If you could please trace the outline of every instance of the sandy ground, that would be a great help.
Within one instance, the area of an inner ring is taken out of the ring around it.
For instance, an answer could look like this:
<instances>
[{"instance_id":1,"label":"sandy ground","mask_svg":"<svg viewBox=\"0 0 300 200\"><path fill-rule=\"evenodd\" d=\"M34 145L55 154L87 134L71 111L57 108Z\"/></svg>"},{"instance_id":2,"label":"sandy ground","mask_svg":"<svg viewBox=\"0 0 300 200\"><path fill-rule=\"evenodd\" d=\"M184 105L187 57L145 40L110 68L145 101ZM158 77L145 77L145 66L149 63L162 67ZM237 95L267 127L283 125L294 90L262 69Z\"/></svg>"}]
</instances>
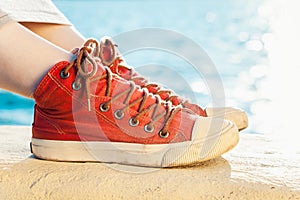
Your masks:
<instances>
[{"instance_id":1,"label":"sandy ground","mask_svg":"<svg viewBox=\"0 0 300 200\"><path fill-rule=\"evenodd\" d=\"M242 133L240 142L236 148L220 158L188 167L159 169L127 166L114 164L94 163L71 163L44 161L31 157L29 146L30 138L30 127L17 127L1 126L0 130L1 144L0 157L0 199L119 199L300 199L300 152L286 154L277 144L277 142L259 135Z\"/></svg>"}]
</instances>

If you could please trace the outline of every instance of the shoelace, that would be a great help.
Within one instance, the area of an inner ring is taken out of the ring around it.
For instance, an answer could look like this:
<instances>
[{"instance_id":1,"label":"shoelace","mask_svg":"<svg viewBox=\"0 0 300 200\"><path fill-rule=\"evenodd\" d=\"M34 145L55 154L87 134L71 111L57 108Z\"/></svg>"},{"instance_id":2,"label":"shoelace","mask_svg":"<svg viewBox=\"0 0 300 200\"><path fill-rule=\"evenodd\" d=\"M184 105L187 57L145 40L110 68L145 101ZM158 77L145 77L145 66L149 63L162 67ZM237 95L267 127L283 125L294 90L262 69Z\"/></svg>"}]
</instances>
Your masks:
<instances>
[{"instance_id":1,"label":"shoelace","mask_svg":"<svg viewBox=\"0 0 300 200\"><path fill-rule=\"evenodd\" d=\"M103 65L110 67L114 67L117 74L120 74L120 70L121 71L129 72L128 78L127 76L126 79L134 82L137 83L144 88L146 88L153 93L154 93L160 96L165 101L170 102L174 105L180 105L185 108L189 102L189 101L181 98L177 95L172 90L163 88L159 85L155 83L148 82L145 77L142 76L133 71L132 67L131 67L125 63L123 59L118 53L116 49L117 45L115 45L109 37L103 37L100 44L99 56L101 60Z\"/></svg>"},{"instance_id":2,"label":"shoelace","mask_svg":"<svg viewBox=\"0 0 300 200\"><path fill-rule=\"evenodd\" d=\"M106 78L106 85L105 96L111 96L111 99L104 103L100 104L99 109L103 112L107 112L113 102L126 95L126 97L123 103L125 106L121 109L117 110L114 114L115 118L119 119L123 118L125 111L130 108L138 104L139 104L137 112L139 113L130 120L130 125L137 126L139 122L140 117L147 113L152 111L151 118L151 122L144 126L144 130L147 132L153 132L154 128L154 123L164 118L164 123L163 127L159 132L159 136L163 138L168 137L169 134L168 129L172 120L176 114L178 112L184 108L178 106L174 106L170 103L161 100L160 96L154 95L156 102L148 107L144 107L147 100L152 94L149 93L147 89L143 88L143 96L130 103L131 98L134 93L139 87L134 84L134 82L130 81L130 87L118 94L112 96L111 88L113 76L118 76L113 74L109 68L110 67L102 66L101 61L98 57L100 53L100 46L98 42L93 39L89 39L83 46L82 48L74 50L73 53L77 54L77 58L68 65L60 74L65 77L69 75L69 70L74 67L77 69L77 74L74 82L72 86L75 90L81 89L83 83L87 99L87 103L89 112L91 110L90 99L91 96L90 91L90 83L101 80ZM95 76L97 72L98 66L99 64L105 69L105 73L100 76ZM161 113L158 113L161 106L163 106L165 111Z\"/></svg>"}]
</instances>

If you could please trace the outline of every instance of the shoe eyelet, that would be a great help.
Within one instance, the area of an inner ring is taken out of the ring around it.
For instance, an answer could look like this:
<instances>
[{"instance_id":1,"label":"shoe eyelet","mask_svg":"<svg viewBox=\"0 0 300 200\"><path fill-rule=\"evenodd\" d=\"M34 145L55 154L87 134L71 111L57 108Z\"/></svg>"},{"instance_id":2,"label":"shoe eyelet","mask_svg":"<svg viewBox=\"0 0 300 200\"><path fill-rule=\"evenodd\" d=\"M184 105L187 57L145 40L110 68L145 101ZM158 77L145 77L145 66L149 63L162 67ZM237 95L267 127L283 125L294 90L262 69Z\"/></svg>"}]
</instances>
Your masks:
<instances>
[{"instance_id":1,"label":"shoe eyelet","mask_svg":"<svg viewBox=\"0 0 300 200\"><path fill-rule=\"evenodd\" d=\"M120 120L121 119L124 117L124 112L121 112L121 110L117 110L114 112L114 116L115 118Z\"/></svg>"},{"instance_id":2,"label":"shoe eyelet","mask_svg":"<svg viewBox=\"0 0 300 200\"><path fill-rule=\"evenodd\" d=\"M110 107L105 103L101 103L99 107L100 111L105 112L107 112L108 111Z\"/></svg>"},{"instance_id":3,"label":"shoe eyelet","mask_svg":"<svg viewBox=\"0 0 300 200\"><path fill-rule=\"evenodd\" d=\"M154 127L155 126L151 125L148 124L144 126L144 131L148 133L152 133L154 131Z\"/></svg>"},{"instance_id":4,"label":"shoe eyelet","mask_svg":"<svg viewBox=\"0 0 300 200\"><path fill-rule=\"evenodd\" d=\"M139 124L139 120L137 120L133 117L134 118L130 118L129 123L130 126L134 127L138 125Z\"/></svg>"},{"instance_id":5,"label":"shoe eyelet","mask_svg":"<svg viewBox=\"0 0 300 200\"><path fill-rule=\"evenodd\" d=\"M77 91L81 89L81 84L80 82L77 86L76 83L77 82L73 82L72 86L73 90L76 90Z\"/></svg>"},{"instance_id":6,"label":"shoe eyelet","mask_svg":"<svg viewBox=\"0 0 300 200\"><path fill-rule=\"evenodd\" d=\"M164 132L160 131L159 134L160 137L163 138L167 138L169 136L169 132L162 133Z\"/></svg>"},{"instance_id":7,"label":"shoe eyelet","mask_svg":"<svg viewBox=\"0 0 300 200\"><path fill-rule=\"evenodd\" d=\"M69 71L66 75L65 72L65 68L61 70L60 75L61 78L64 79L68 78L70 75Z\"/></svg>"}]
</instances>

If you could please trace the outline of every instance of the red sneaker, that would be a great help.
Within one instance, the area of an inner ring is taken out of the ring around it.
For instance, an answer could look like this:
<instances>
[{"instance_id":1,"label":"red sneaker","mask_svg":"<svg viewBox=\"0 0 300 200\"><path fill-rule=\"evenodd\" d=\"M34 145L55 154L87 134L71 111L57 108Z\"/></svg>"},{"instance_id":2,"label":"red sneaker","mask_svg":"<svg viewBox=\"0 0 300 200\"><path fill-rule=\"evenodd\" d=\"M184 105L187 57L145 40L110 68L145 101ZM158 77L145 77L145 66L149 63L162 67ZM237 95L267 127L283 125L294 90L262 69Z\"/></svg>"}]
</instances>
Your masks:
<instances>
[{"instance_id":1,"label":"red sneaker","mask_svg":"<svg viewBox=\"0 0 300 200\"><path fill-rule=\"evenodd\" d=\"M158 95L154 95L143 89L111 72L109 68L102 65L94 56L99 50L99 46L96 40L89 40L78 52L77 58L71 63L63 61L54 65L40 83L34 94L36 103L31 147L34 155L40 159L63 161L90 161L116 163L144 166L161 167L186 165L211 159L219 156L228 151L236 145L239 139L238 130L232 122L216 118L206 117L200 117L189 110L161 100Z\"/></svg>"},{"instance_id":2,"label":"red sneaker","mask_svg":"<svg viewBox=\"0 0 300 200\"><path fill-rule=\"evenodd\" d=\"M170 101L174 105L182 105L182 107L190 109L199 115L205 117L207 116L212 117L219 117L224 118L233 122L238 127L239 131L248 127L248 121L247 114L243 110L236 108L229 107L221 108L207 108L204 110L198 105L190 103L177 95L172 91L168 89L163 88L159 85L155 83L150 83L147 79L136 72L132 67L128 65L122 56L121 56L111 38L107 37L102 37L100 45L100 52L99 56L103 64L104 65L110 67L111 71L117 74L126 80L130 80L135 82L135 83L143 88L147 88L150 93L157 94L165 101Z\"/></svg>"}]
</instances>

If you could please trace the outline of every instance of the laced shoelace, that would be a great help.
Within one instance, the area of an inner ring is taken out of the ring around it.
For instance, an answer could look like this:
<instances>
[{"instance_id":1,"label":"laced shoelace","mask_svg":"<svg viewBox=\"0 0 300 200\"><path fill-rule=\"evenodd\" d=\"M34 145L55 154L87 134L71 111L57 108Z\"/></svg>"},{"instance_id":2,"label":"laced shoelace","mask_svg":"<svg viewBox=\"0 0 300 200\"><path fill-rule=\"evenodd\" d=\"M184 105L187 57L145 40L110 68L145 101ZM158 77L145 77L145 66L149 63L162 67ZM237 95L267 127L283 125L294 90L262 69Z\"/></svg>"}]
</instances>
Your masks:
<instances>
[{"instance_id":1,"label":"laced shoelace","mask_svg":"<svg viewBox=\"0 0 300 200\"><path fill-rule=\"evenodd\" d=\"M126 72L129 72L129 77L125 78L128 80L132 81L136 83L141 83L142 87L152 91L153 89L157 95L161 96L163 100L168 102L172 102L173 105L180 105L185 108L189 102L188 100L183 99L177 95L176 96L175 92L169 89L162 88L161 86L156 83L148 82L145 77L142 76L135 72L132 67L126 64L123 59L118 53L116 49L117 45L115 45L109 37L105 37L101 40L100 47L100 48L98 56L99 56L101 60L103 65L110 67L115 67L115 71L119 74L120 74L119 70L120 71L125 69Z\"/></svg>"},{"instance_id":2,"label":"laced shoelace","mask_svg":"<svg viewBox=\"0 0 300 200\"><path fill-rule=\"evenodd\" d=\"M147 113L152 111L150 123L146 124L144 128L145 132L152 132L154 129L154 123L164 118L164 123L163 127L159 132L159 137L165 138L169 136L168 128L176 113L183 109L181 106L174 106L170 103L161 100L160 96L156 95L150 94L146 88L142 88L144 95L130 103L131 98L135 91L139 88L134 82L130 81L130 87L126 89L118 94L112 96L112 92L111 89L113 77L118 75L113 74L109 68L110 67L102 66L106 71L99 76L95 76L98 69L98 65L102 65L100 59L99 61L100 47L99 42L93 39L88 39L85 43L82 48L74 50L73 53L77 54L77 58L62 70L61 76L67 77L71 68L77 69L77 75L71 87L75 90L80 90L84 84L84 87L87 99L88 110L91 111L90 95L90 84L98 80L106 79L106 85L105 96L112 97L106 102L100 104L99 109L103 112L107 112L112 104L125 95L126 97L123 103L125 106L114 113L115 118L119 119L123 118L125 111L134 106L139 104L137 111L139 113L130 119L130 126L137 126L141 117ZM145 106L147 99L151 96L155 96L156 102L147 107ZM159 114L159 107L163 106L165 111Z\"/></svg>"}]
</instances>

